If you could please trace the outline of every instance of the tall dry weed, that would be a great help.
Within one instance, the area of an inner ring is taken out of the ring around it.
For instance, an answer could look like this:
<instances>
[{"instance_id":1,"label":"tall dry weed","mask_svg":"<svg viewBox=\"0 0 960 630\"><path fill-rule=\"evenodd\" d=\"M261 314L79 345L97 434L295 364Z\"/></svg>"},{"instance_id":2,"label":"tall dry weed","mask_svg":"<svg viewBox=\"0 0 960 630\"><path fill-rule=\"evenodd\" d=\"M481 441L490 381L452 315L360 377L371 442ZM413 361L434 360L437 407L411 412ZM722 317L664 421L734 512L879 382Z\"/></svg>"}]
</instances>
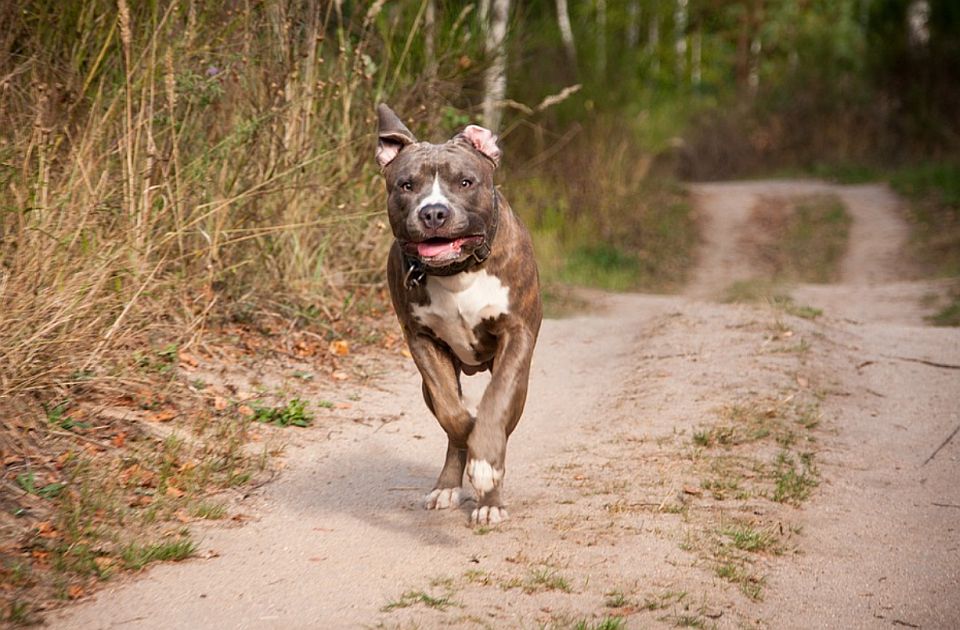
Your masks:
<instances>
[{"instance_id":1,"label":"tall dry weed","mask_svg":"<svg viewBox=\"0 0 960 630\"><path fill-rule=\"evenodd\" d=\"M345 15L339 3L269 1L256 3L206 4L189 0L149 3L97 0L63 4L52 0L35 0L3 15L9 31L0 41L0 333L0 407L55 395L56 388L91 378L110 383L136 378L122 369L125 354L156 335L188 345L211 313L224 313L240 301L311 305L334 320L359 294L379 286L388 236L379 216L381 188L370 160L375 101L395 95L404 106L432 102L441 92L414 92L418 71L409 48L419 38L419 5L408 9L376 2Z\"/></svg>"}]
</instances>

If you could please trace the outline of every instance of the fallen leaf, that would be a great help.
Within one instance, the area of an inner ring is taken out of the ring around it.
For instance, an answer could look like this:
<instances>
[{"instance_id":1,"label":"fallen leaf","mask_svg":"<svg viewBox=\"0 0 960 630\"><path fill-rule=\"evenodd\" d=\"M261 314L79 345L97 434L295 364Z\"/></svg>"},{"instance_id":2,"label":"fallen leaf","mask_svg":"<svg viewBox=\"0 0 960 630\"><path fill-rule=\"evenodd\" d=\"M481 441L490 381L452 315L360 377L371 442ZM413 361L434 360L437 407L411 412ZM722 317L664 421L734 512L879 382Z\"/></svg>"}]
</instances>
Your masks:
<instances>
[{"instance_id":1,"label":"fallen leaf","mask_svg":"<svg viewBox=\"0 0 960 630\"><path fill-rule=\"evenodd\" d=\"M71 599L76 599L82 597L84 593L84 589L78 585L71 585L67 590L68 597Z\"/></svg>"},{"instance_id":2,"label":"fallen leaf","mask_svg":"<svg viewBox=\"0 0 960 630\"><path fill-rule=\"evenodd\" d=\"M120 432L115 435L111 441L113 446L117 448L122 448L125 444L126 436L127 436L126 432Z\"/></svg>"},{"instance_id":3,"label":"fallen leaf","mask_svg":"<svg viewBox=\"0 0 960 630\"><path fill-rule=\"evenodd\" d=\"M182 350L178 351L178 356L180 363L190 367L195 368L198 366L198 361L190 354Z\"/></svg>"},{"instance_id":4,"label":"fallen leaf","mask_svg":"<svg viewBox=\"0 0 960 630\"><path fill-rule=\"evenodd\" d=\"M400 353L405 357L409 359L412 359L412 355L408 349L404 347L404 348L401 349Z\"/></svg>"},{"instance_id":5,"label":"fallen leaf","mask_svg":"<svg viewBox=\"0 0 960 630\"><path fill-rule=\"evenodd\" d=\"M132 507L145 507L151 504L154 500L152 496L146 495L133 495L128 504Z\"/></svg>"},{"instance_id":6,"label":"fallen leaf","mask_svg":"<svg viewBox=\"0 0 960 630\"><path fill-rule=\"evenodd\" d=\"M703 494L703 490L701 488L685 485L684 485L682 489L684 493L696 496L700 496Z\"/></svg>"},{"instance_id":7,"label":"fallen leaf","mask_svg":"<svg viewBox=\"0 0 960 630\"><path fill-rule=\"evenodd\" d=\"M170 497L179 498L185 495L184 491L177 488L173 486L168 486L166 489L165 494Z\"/></svg>"},{"instance_id":8,"label":"fallen leaf","mask_svg":"<svg viewBox=\"0 0 960 630\"><path fill-rule=\"evenodd\" d=\"M246 417L254 417L255 413L254 409L247 405L240 405L237 410L240 414Z\"/></svg>"},{"instance_id":9,"label":"fallen leaf","mask_svg":"<svg viewBox=\"0 0 960 630\"><path fill-rule=\"evenodd\" d=\"M223 411L229 406L229 402L223 397L218 396L214 398L214 406L215 410L219 411Z\"/></svg>"},{"instance_id":10,"label":"fallen leaf","mask_svg":"<svg viewBox=\"0 0 960 630\"><path fill-rule=\"evenodd\" d=\"M345 380L349 379L349 375L346 373L342 371L335 371L332 373L332 377L336 380Z\"/></svg>"},{"instance_id":11,"label":"fallen leaf","mask_svg":"<svg viewBox=\"0 0 960 630\"><path fill-rule=\"evenodd\" d=\"M50 539L55 538L58 534L57 530L55 529L49 521L44 521L37 524L36 527L37 532L41 537Z\"/></svg>"},{"instance_id":12,"label":"fallen leaf","mask_svg":"<svg viewBox=\"0 0 960 630\"><path fill-rule=\"evenodd\" d=\"M330 343L329 348L330 353L336 356L347 356L349 353L349 345L347 341L343 340L335 340Z\"/></svg>"},{"instance_id":13,"label":"fallen leaf","mask_svg":"<svg viewBox=\"0 0 960 630\"><path fill-rule=\"evenodd\" d=\"M807 378L803 377L804 376L797 375L796 379L798 384L801 388L806 388L809 386L809 382Z\"/></svg>"},{"instance_id":14,"label":"fallen leaf","mask_svg":"<svg viewBox=\"0 0 960 630\"><path fill-rule=\"evenodd\" d=\"M344 410L353 408L351 403L344 402L340 402L335 404L335 408Z\"/></svg>"}]
</instances>

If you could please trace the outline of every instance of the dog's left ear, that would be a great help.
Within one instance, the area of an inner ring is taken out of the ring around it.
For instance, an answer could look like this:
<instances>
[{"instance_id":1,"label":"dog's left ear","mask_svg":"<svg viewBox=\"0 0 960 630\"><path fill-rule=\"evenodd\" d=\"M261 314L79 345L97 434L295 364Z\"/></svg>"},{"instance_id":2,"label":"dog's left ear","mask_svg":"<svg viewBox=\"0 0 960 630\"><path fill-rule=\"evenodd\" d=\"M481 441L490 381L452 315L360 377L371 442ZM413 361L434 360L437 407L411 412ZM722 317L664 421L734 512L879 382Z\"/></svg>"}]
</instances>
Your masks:
<instances>
[{"instance_id":1,"label":"dog's left ear","mask_svg":"<svg viewBox=\"0 0 960 630\"><path fill-rule=\"evenodd\" d=\"M381 103L378 107L379 126L378 133L378 143L376 151L376 159L382 169L392 162L403 148L417 141L415 137L394 112L385 104Z\"/></svg>"},{"instance_id":2,"label":"dog's left ear","mask_svg":"<svg viewBox=\"0 0 960 630\"><path fill-rule=\"evenodd\" d=\"M468 141L474 148L492 161L496 167L500 164L501 151L497 144L497 136L487 129L476 125L468 125L459 135Z\"/></svg>"}]
</instances>

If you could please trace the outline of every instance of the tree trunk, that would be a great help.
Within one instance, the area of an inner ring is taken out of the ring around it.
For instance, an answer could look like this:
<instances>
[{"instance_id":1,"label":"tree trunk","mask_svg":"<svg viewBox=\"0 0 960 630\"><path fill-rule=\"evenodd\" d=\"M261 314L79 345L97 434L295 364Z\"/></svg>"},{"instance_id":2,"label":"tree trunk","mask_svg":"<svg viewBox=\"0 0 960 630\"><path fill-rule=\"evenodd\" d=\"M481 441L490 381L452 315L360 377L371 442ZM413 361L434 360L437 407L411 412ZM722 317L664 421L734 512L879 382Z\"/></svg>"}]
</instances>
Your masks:
<instances>
[{"instance_id":1,"label":"tree trunk","mask_svg":"<svg viewBox=\"0 0 960 630\"><path fill-rule=\"evenodd\" d=\"M656 76L659 72L660 68L659 51L659 15L655 13L651 17L649 25L646 52L650 59L650 72L651 76Z\"/></svg>"},{"instance_id":2,"label":"tree trunk","mask_svg":"<svg viewBox=\"0 0 960 630\"><path fill-rule=\"evenodd\" d=\"M484 124L493 131L498 131L502 115L502 102L505 96L507 77L506 61L507 57L506 44L506 37L510 0L492 0L491 7L491 20L486 35L485 48L490 64L485 74L484 86L483 115Z\"/></svg>"},{"instance_id":3,"label":"tree trunk","mask_svg":"<svg viewBox=\"0 0 960 630\"><path fill-rule=\"evenodd\" d=\"M425 68L425 73L428 79L432 81L436 78L437 71L436 48L436 0L427 0L425 12L424 37L424 50L426 59Z\"/></svg>"},{"instance_id":4,"label":"tree trunk","mask_svg":"<svg viewBox=\"0 0 960 630\"><path fill-rule=\"evenodd\" d=\"M627 20L625 36L625 41L627 50L632 51L636 48L639 42L640 9L639 0L630 0L627 6Z\"/></svg>"},{"instance_id":5,"label":"tree trunk","mask_svg":"<svg viewBox=\"0 0 960 630\"><path fill-rule=\"evenodd\" d=\"M562 41L569 61L576 75L577 63L577 55L575 43L570 20L567 0L556 0L557 18Z\"/></svg>"},{"instance_id":6,"label":"tree trunk","mask_svg":"<svg viewBox=\"0 0 960 630\"><path fill-rule=\"evenodd\" d=\"M607 13L606 0L596 0L597 38L596 44L597 64L597 71L598 75L601 79L606 76L607 56L606 47Z\"/></svg>"},{"instance_id":7,"label":"tree trunk","mask_svg":"<svg viewBox=\"0 0 960 630\"><path fill-rule=\"evenodd\" d=\"M688 14L688 0L676 0L676 6L674 14L675 38L675 62L676 75L678 84L684 83L686 78L687 60L687 39L686 35Z\"/></svg>"},{"instance_id":8,"label":"tree trunk","mask_svg":"<svg viewBox=\"0 0 960 630\"><path fill-rule=\"evenodd\" d=\"M695 88L699 88L702 81L702 31L698 28L693 34L691 38L691 65L691 81Z\"/></svg>"}]
</instances>

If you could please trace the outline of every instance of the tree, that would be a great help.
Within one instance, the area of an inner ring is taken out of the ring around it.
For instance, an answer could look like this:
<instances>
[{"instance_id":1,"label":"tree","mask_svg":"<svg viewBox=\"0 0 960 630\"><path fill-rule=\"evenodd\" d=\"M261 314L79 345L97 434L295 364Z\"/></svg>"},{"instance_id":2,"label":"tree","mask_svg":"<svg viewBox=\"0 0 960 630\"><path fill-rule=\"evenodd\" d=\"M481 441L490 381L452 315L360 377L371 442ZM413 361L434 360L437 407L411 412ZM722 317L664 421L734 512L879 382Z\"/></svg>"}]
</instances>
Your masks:
<instances>
[{"instance_id":1,"label":"tree","mask_svg":"<svg viewBox=\"0 0 960 630\"><path fill-rule=\"evenodd\" d=\"M502 103L505 97L507 81L506 54L506 38L510 4L510 0L493 0L491 4L490 24L483 22L486 30L485 51L490 62L484 77L484 85L483 116L484 124L493 131L497 131L500 125L502 114Z\"/></svg>"}]
</instances>

